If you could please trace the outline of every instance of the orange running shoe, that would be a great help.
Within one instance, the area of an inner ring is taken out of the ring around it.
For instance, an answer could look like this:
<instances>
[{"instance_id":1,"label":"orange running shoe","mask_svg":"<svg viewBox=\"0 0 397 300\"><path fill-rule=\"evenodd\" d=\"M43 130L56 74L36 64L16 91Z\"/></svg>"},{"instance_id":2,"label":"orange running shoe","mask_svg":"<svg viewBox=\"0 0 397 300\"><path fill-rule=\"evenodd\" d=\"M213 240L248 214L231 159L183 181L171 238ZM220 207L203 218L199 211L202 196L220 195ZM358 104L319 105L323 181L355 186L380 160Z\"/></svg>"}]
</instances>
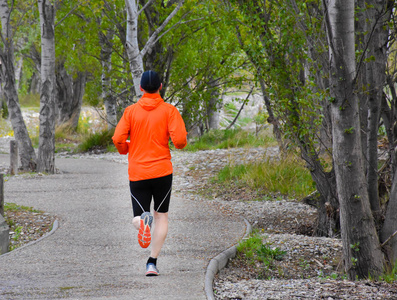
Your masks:
<instances>
[{"instance_id":1,"label":"orange running shoe","mask_svg":"<svg viewBox=\"0 0 397 300\"><path fill-rule=\"evenodd\" d=\"M150 245L151 241L151 232L150 232L153 219L153 215L149 212L145 212L141 215L140 220L140 226L138 234L138 241L140 245L142 248L146 248Z\"/></svg>"}]
</instances>

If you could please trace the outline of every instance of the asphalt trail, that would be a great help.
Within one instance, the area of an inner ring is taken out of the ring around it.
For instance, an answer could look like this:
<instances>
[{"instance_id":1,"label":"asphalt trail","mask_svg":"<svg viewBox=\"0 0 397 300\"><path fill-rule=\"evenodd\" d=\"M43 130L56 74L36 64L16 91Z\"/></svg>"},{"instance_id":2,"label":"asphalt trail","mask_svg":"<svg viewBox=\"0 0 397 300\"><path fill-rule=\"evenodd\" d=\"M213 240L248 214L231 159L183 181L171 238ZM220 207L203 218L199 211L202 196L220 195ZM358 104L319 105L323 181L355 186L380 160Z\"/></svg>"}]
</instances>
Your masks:
<instances>
[{"instance_id":1,"label":"asphalt trail","mask_svg":"<svg viewBox=\"0 0 397 300\"><path fill-rule=\"evenodd\" d=\"M132 213L128 187L127 165L101 160L68 158L55 160L60 174L30 178L14 177L5 182L5 201L33 207L58 216L59 228L50 236L35 244L0 257L0 299L56 299L60 298L73 299L206 299L204 288L205 270L211 258L237 242L244 235L245 224L242 219L225 214L212 201L202 200L198 201L190 197L184 197L184 191L173 191L169 214L170 222L170 231L158 262L161 275L157 277L145 277L145 264L150 250L140 248L136 239L136 233L131 225ZM0 162L5 162L9 159L8 155L0 155Z\"/></svg>"}]
</instances>

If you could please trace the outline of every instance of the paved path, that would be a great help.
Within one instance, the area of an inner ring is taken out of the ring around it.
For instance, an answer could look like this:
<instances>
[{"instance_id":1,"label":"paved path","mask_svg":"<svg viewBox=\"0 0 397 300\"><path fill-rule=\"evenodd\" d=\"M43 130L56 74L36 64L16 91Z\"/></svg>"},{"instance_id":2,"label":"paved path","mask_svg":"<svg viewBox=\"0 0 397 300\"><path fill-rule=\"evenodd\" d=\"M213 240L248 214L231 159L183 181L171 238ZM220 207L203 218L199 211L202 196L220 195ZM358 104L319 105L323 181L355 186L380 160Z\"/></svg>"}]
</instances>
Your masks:
<instances>
[{"instance_id":1,"label":"paved path","mask_svg":"<svg viewBox=\"0 0 397 300\"><path fill-rule=\"evenodd\" d=\"M212 201L186 199L182 191L174 190L170 208L170 231L158 263L161 275L157 277L144 277L145 265L150 250L140 248L136 239L136 233L131 225L132 213L128 187L127 165L102 160L70 159L56 159L56 164L62 173L54 175L32 178L12 178L5 183L5 201L30 206L57 215L59 222L59 228L54 234L35 244L0 257L0 299L55 299L59 298L80 299L205 299L204 286L205 271L209 260L225 249L236 243L244 235L245 224L242 219L222 214ZM8 155L0 155L0 163L8 160Z\"/></svg>"}]
</instances>

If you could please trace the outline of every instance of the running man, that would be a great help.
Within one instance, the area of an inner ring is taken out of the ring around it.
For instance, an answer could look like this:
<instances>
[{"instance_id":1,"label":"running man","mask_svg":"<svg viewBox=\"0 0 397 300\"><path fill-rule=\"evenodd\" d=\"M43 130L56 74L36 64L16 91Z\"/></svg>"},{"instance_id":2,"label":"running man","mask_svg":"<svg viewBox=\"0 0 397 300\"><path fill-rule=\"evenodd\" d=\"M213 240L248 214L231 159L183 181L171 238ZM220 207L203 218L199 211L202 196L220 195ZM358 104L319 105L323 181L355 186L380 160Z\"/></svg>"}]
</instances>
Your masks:
<instances>
[{"instance_id":1,"label":"running man","mask_svg":"<svg viewBox=\"0 0 397 300\"><path fill-rule=\"evenodd\" d=\"M163 86L157 73L151 70L143 73L140 84L141 88L144 94L137 103L127 107L115 130L113 141L120 154L128 154L128 170L133 211L134 217L132 223L138 231L138 241L142 248L147 248L152 241L151 253L146 265L146 276L155 276L159 275L156 263L168 231L168 212L171 194L173 170L169 145L169 137L176 148L181 149L185 147L187 143L185 124L179 112L173 105L164 102L159 93ZM153 216L150 212L152 197L154 202L154 223L153 234L151 231Z\"/></svg>"}]
</instances>

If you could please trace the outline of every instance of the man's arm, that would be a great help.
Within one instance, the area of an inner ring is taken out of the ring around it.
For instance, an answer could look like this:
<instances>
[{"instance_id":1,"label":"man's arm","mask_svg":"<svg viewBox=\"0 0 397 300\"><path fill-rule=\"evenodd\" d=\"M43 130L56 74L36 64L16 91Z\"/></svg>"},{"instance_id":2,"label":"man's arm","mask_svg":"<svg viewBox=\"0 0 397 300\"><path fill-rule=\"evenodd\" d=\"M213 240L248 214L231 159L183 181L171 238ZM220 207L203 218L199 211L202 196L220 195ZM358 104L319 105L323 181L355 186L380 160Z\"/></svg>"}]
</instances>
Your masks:
<instances>
[{"instance_id":1,"label":"man's arm","mask_svg":"<svg viewBox=\"0 0 397 300\"><path fill-rule=\"evenodd\" d=\"M187 134L184 121L183 120L178 110L174 107L173 107L169 121L169 126L168 124L171 139L174 145L177 149L181 149L185 147L187 144Z\"/></svg>"},{"instance_id":2,"label":"man's arm","mask_svg":"<svg viewBox=\"0 0 397 300\"><path fill-rule=\"evenodd\" d=\"M120 154L128 154L129 148L129 141L127 141L128 138L130 134L130 121L128 115L128 111L126 110L123 115L116 127L115 132L112 138L113 142L117 149Z\"/></svg>"}]
</instances>

